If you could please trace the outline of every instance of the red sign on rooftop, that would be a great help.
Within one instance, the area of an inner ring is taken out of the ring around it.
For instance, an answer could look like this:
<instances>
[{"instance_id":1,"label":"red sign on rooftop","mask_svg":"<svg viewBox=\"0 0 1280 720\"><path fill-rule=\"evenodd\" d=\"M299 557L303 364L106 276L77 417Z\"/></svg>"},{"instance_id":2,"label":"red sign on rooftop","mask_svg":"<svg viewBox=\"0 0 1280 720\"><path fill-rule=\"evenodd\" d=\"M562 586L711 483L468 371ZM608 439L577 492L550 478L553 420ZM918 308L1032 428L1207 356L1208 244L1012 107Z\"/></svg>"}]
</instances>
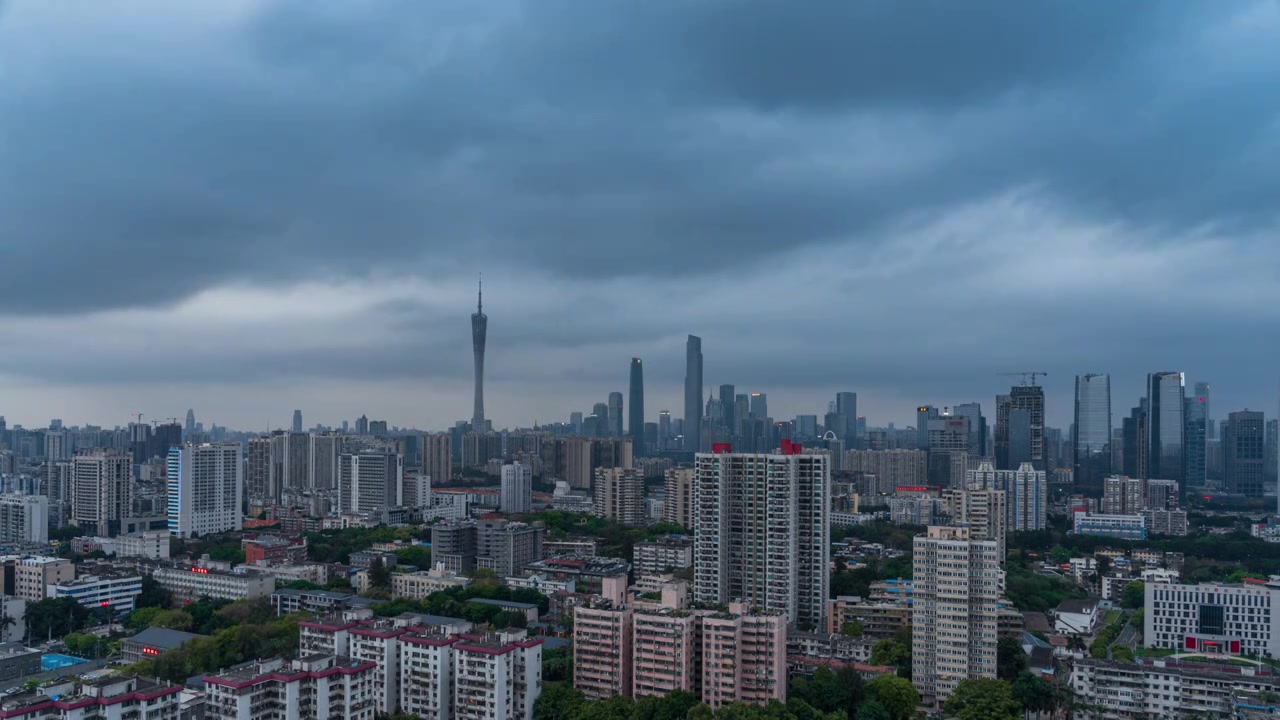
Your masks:
<instances>
[{"instance_id":1,"label":"red sign on rooftop","mask_svg":"<svg viewBox=\"0 0 1280 720\"><path fill-rule=\"evenodd\" d=\"M712 454L726 454L732 452L732 443L712 443Z\"/></svg>"}]
</instances>

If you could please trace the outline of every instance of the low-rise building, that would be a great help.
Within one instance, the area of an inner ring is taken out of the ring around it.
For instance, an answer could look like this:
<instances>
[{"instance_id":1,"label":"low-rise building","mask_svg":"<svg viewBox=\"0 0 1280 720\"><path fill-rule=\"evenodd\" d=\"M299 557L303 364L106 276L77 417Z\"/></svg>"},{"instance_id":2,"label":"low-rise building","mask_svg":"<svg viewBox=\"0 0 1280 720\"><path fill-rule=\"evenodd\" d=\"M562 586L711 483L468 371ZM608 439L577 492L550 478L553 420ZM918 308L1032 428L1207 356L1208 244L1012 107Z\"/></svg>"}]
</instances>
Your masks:
<instances>
[{"instance_id":1,"label":"low-rise building","mask_svg":"<svg viewBox=\"0 0 1280 720\"><path fill-rule=\"evenodd\" d=\"M14 565L14 574L15 594L29 601L39 601L49 596L49 586L69 582L75 578L75 568L71 561L63 558L35 556L24 558Z\"/></svg>"},{"instance_id":2,"label":"low-rise building","mask_svg":"<svg viewBox=\"0 0 1280 720\"><path fill-rule=\"evenodd\" d=\"M175 565L158 565L151 570L151 577L173 594L175 600L181 603L193 602L205 597L235 601L269 597L275 589L275 579L271 574L242 567L230 571L201 566Z\"/></svg>"},{"instance_id":3,"label":"low-rise building","mask_svg":"<svg viewBox=\"0 0 1280 720\"><path fill-rule=\"evenodd\" d=\"M167 651L179 648L188 641L206 636L152 626L121 642L121 658L124 663L129 664L143 660L157 657Z\"/></svg>"},{"instance_id":4,"label":"low-rise building","mask_svg":"<svg viewBox=\"0 0 1280 720\"><path fill-rule=\"evenodd\" d=\"M391 597L418 600L425 599L429 594L457 587L467 587L471 582L470 578L458 575L444 568L443 563L439 563L433 570L408 573L391 573ZM371 570L362 570L353 577L353 587L360 593L367 592L371 587Z\"/></svg>"},{"instance_id":5,"label":"low-rise building","mask_svg":"<svg viewBox=\"0 0 1280 720\"><path fill-rule=\"evenodd\" d=\"M1097 600L1079 599L1068 599L1061 602L1054 611L1055 621L1055 633L1069 635L1090 635L1096 630L1102 615Z\"/></svg>"},{"instance_id":6,"label":"low-rise building","mask_svg":"<svg viewBox=\"0 0 1280 720\"><path fill-rule=\"evenodd\" d=\"M42 672L42 651L25 647L21 642L5 642L0 644L0 681L12 681Z\"/></svg>"},{"instance_id":7,"label":"low-rise building","mask_svg":"<svg viewBox=\"0 0 1280 720\"><path fill-rule=\"evenodd\" d=\"M865 637L876 639L893 639L899 629L910 625L912 608L904 596L900 601L884 602L874 602L866 601L857 596L842 596L828 602L828 627L834 630L839 630L847 623L855 621L862 626Z\"/></svg>"},{"instance_id":8,"label":"low-rise building","mask_svg":"<svg viewBox=\"0 0 1280 720\"><path fill-rule=\"evenodd\" d=\"M1145 540L1147 536L1146 518L1141 514L1093 514L1076 507L1074 514L1073 532L1077 534L1098 536L1129 540Z\"/></svg>"},{"instance_id":9,"label":"low-rise building","mask_svg":"<svg viewBox=\"0 0 1280 720\"><path fill-rule=\"evenodd\" d=\"M544 539L543 544L543 551L544 557L552 557L562 555L571 555L581 557L596 557L599 553L599 539L589 536L575 536L562 539Z\"/></svg>"},{"instance_id":10,"label":"low-rise building","mask_svg":"<svg viewBox=\"0 0 1280 720\"><path fill-rule=\"evenodd\" d=\"M693 541L691 537L679 536L671 536L654 541L640 542L634 544L633 566L637 574L661 574L676 569L691 568L693 564Z\"/></svg>"},{"instance_id":11,"label":"low-rise building","mask_svg":"<svg viewBox=\"0 0 1280 720\"><path fill-rule=\"evenodd\" d=\"M557 592L563 592L574 593L576 585L573 579L556 580L544 575L535 573L527 577L510 577L504 578L504 584L513 589L527 588L535 590L548 597Z\"/></svg>"},{"instance_id":12,"label":"low-rise building","mask_svg":"<svg viewBox=\"0 0 1280 720\"><path fill-rule=\"evenodd\" d=\"M1280 692L1280 677L1257 669L1226 665L1211 666L1159 659L1136 663L1126 663L1097 659L1083 659L1075 661L1070 678L1070 685L1079 702L1071 715L1080 720L1136 720L1147 718L1231 717L1233 709L1232 691Z\"/></svg>"},{"instance_id":13,"label":"low-rise building","mask_svg":"<svg viewBox=\"0 0 1280 720\"><path fill-rule=\"evenodd\" d=\"M598 596L587 605L574 609L574 687L593 699L605 699L614 695L642 697L684 690L694 694L713 708L735 702L763 705L774 699L785 702L787 640L785 615L751 613L740 603L731 604L727 613L704 610L687 611L655 606L617 606Z\"/></svg>"},{"instance_id":14,"label":"low-rise building","mask_svg":"<svg viewBox=\"0 0 1280 720\"><path fill-rule=\"evenodd\" d=\"M211 720L258 720L262 718L279 718L283 720L373 720L375 713L374 664L343 657L315 655L292 661L277 659L263 660L217 675L204 676L206 698L205 717Z\"/></svg>"},{"instance_id":15,"label":"low-rise building","mask_svg":"<svg viewBox=\"0 0 1280 720\"><path fill-rule=\"evenodd\" d=\"M181 687L140 678L124 678L110 676L99 680L81 683L65 683L37 690L0 697L0 718L7 720L86 720L91 717L106 720L132 720L139 717L148 720L179 720Z\"/></svg>"},{"instance_id":16,"label":"low-rise building","mask_svg":"<svg viewBox=\"0 0 1280 720\"><path fill-rule=\"evenodd\" d=\"M117 612L131 612L135 606L135 598L141 594L141 577L129 575L104 576L90 575L49 586L49 598L70 597L84 607L92 609L108 608Z\"/></svg>"},{"instance_id":17,"label":"low-rise building","mask_svg":"<svg viewBox=\"0 0 1280 720\"><path fill-rule=\"evenodd\" d=\"M294 565L306 563L308 547L305 538L288 539L272 535L262 535L251 539L247 538L240 541L245 554L245 563L252 565L262 564L275 565Z\"/></svg>"},{"instance_id":18,"label":"low-rise building","mask_svg":"<svg viewBox=\"0 0 1280 720\"><path fill-rule=\"evenodd\" d=\"M324 615L349 609L371 607L384 602L376 599L362 598L352 593L324 590L311 590L281 589L271 593L271 602L278 616L298 612L306 612Z\"/></svg>"}]
</instances>

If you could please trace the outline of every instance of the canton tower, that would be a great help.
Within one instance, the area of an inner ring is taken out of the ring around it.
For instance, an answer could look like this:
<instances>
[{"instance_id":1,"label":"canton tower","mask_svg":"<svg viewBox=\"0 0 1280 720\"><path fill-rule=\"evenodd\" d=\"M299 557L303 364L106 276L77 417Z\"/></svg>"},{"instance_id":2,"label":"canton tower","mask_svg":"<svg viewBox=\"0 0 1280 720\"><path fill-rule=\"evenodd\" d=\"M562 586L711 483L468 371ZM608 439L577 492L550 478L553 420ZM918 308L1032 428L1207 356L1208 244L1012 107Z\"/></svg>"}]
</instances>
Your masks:
<instances>
[{"instance_id":1,"label":"canton tower","mask_svg":"<svg viewBox=\"0 0 1280 720\"><path fill-rule=\"evenodd\" d=\"M485 421L483 395L484 359L487 329L487 316L483 313L482 304L482 279L481 277L478 293L477 312L471 315L471 322L473 334L474 366L475 373L474 392L474 406L472 422L472 432L486 432L488 428Z\"/></svg>"}]
</instances>

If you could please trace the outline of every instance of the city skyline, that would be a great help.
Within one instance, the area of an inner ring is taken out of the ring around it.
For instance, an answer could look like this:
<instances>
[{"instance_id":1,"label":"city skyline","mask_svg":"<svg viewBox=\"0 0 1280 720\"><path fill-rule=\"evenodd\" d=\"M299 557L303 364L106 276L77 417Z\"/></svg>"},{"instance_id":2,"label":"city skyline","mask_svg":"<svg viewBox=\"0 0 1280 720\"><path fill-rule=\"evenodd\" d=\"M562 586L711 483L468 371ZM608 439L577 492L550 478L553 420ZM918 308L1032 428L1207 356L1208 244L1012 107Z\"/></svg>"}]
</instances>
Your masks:
<instances>
[{"instance_id":1,"label":"city skyline","mask_svg":"<svg viewBox=\"0 0 1280 720\"><path fill-rule=\"evenodd\" d=\"M1075 374L1108 372L1117 414L1134 403L1148 373L1171 367L1215 384L1217 410L1276 409L1277 375L1265 352L1221 354L1268 337L1280 292L1265 270L1280 261L1273 235L1280 163L1269 162L1277 103L1262 69L1274 65L1267 14L1238 6L1120 8L1074 13L1034 4L980 3L958 16L817 2L801 14L782 6L743 16L714 1L657 12L646 4L595 3L571 12L541 7L358 4L330 13L306 3L95 3L93 11L27 1L0 10L0 64L22 76L0 90L0 281L0 413L29 427L53 417L99 424L127 423L129 413L181 418L189 406L222 425L244 428L288 427L291 408L328 424L369 412L397 424L439 428L472 416L474 357L467 351L476 272L485 271L495 319L486 354L487 415L501 428L564 416L626 387L628 358L645 359L646 422L664 408L680 417L685 336L704 338L705 384L770 393L775 417L819 413L835 391L854 390L868 419L906 424L914 406L983 402L1006 390L995 372L1046 369L1047 423L1068 427ZM68 129L91 96L95 123ZM1014 29L1054 26L1053 43ZM331 54L313 36L349 38ZM987 48L999 45L1014 61L992 63ZM598 54L618 63L606 86ZM769 73L759 70L762 43L774 58Z\"/></svg>"}]
</instances>

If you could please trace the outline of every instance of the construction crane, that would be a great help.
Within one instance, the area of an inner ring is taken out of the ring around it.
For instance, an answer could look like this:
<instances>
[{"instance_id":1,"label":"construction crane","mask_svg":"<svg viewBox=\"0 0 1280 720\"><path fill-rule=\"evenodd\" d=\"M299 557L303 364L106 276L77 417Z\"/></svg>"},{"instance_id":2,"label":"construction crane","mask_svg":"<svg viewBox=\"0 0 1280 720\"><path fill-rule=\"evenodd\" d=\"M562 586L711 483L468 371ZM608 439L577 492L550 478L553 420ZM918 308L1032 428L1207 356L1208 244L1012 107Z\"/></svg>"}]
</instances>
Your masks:
<instances>
[{"instance_id":1,"label":"construction crane","mask_svg":"<svg viewBox=\"0 0 1280 720\"><path fill-rule=\"evenodd\" d=\"M1041 375L1046 376L1049 374L1045 371L1015 371L1013 372L1007 372L997 373L997 375L1004 376L1018 376L1022 377L1022 385L1025 386L1029 385L1036 386L1036 377Z\"/></svg>"}]
</instances>

